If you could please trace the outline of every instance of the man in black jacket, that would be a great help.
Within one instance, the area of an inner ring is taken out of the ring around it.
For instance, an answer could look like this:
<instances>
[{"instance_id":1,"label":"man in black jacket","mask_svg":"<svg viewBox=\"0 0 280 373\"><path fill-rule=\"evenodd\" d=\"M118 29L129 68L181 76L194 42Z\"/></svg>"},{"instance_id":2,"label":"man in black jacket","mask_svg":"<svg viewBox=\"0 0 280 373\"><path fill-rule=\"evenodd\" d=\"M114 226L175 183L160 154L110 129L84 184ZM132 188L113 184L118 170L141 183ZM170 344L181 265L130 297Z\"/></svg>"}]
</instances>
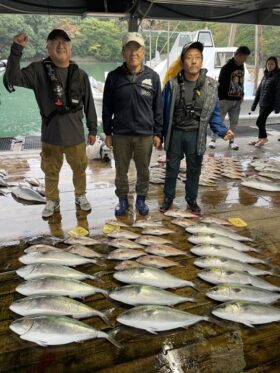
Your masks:
<instances>
[{"instance_id":1,"label":"man in black jacket","mask_svg":"<svg viewBox=\"0 0 280 373\"><path fill-rule=\"evenodd\" d=\"M128 201L129 184L127 175L131 158L135 162L137 173L136 191L137 195L136 208L141 215L146 215L149 211L145 201L148 192L149 180L149 167L153 144L157 148L161 148L162 126L162 107L160 79L157 73L143 64L144 58L144 38L138 33L133 32L125 35L122 42L124 64L108 74L105 84L103 100L103 126L106 137L105 142L108 147L113 148L116 170L116 191L119 201L115 209L115 215L119 216L124 215L129 206Z\"/></svg>"},{"instance_id":2,"label":"man in black jacket","mask_svg":"<svg viewBox=\"0 0 280 373\"><path fill-rule=\"evenodd\" d=\"M244 64L250 54L250 49L246 46L241 46L236 50L235 54L221 69L219 77L219 83L218 92L221 114L223 121L227 113L229 117L230 128L235 134L238 123L240 110L244 95ZM229 145L232 150L237 150L239 149L238 145L234 142L234 138L230 138ZM215 149L216 145L216 135L212 134L211 142L209 144L209 148Z\"/></svg>"}]
</instances>

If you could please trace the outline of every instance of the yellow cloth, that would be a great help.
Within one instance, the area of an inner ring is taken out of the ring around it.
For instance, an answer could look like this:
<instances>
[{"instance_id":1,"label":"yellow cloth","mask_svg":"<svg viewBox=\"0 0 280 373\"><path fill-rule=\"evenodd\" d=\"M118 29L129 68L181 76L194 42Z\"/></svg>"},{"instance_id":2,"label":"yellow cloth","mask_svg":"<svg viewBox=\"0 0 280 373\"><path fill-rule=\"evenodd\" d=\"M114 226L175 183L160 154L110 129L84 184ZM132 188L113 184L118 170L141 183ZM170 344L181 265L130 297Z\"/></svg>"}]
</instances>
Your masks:
<instances>
[{"instance_id":1,"label":"yellow cloth","mask_svg":"<svg viewBox=\"0 0 280 373\"><path fill-rule=\"evenodd\" d=\"M178 74L182 69L181 56L178 56L176 60L170 65L164 77L163 82L163 88L169 80L177 76Z\"/></svg>"}]
</instances>

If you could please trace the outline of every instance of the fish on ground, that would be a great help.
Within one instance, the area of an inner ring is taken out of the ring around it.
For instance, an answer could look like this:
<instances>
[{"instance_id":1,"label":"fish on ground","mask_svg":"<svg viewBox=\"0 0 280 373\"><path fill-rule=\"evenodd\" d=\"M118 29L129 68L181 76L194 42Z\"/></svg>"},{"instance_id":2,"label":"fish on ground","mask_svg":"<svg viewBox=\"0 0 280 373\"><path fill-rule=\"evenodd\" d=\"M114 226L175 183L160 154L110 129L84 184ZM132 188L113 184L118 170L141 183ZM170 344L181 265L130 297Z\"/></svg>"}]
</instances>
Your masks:
<instances>
[{"instance_id":1,"label":"fish on ground","mask_svg":"<svg viewBox=\"0 0 280 373\"><path fill-rule=\"evenodd\" d=\"M83 298L93 294L100 293L107 297L108 292L101 288L95 287L80 281L69 278L51 277L44 277L46 278L41 278L27 281L18 285L16 291L21 294L28 296L39 295L49 295L68 296L71 298Z\"/></svg>"},{"instance_id":2,"label":"fish on ground","mask_svg":"<svg viewBox=\"0 0 280 373\"><path fill-rule=\"evenodd\" d=\"M27 316L16 320L11 323L10 328L12 331L19 335L21 339L33 342L41 346L46 347L49 345L62 345L74 342L80 342L86 340L97 338L105 338L114 345L119 348L121 347L117 341L115 341L111 335L101 331L97 330L86 324L77 320L62 316Z\"/></svg>"},{"instance_id":3,"label":"fish on ground","mask_svg":"<svg viewBox=\"0 0 280 373\"><path fill-rule=\"evenodd\" d=\"M178 218L174 219L170 222L181 227L185 228L191 225L195 224L197 223L193 220L184 218Z\"/></svg>"},{"instance_id":4,"label":"fish on ground","mask_svg":"<svg viewBox=\"0 0 280 373\"><path fill-rule=\"evenodd\" d=\"M163 268L167 268L175 266L183 267L180 263L170 260L166 258L155 255L146 255L139 257L136 261L139 263L149 267Z\"/></svg>"},{"instance_id":5,"label":"fish on ground","mask_svg":"<svg viewBox=\"0 0 280 373\"><path fill-rule=\"evenodd\" d=\"M137 228L147 228L160 227L162 226L162 222L161 221L143 220L139 220L134 223L133 223L132 227Z\"/></svg>"},{"instance_id":6,"label":"fish on ground","mask_svg":"<svg viewBox=\"0 0 280 373\"><path fill-rule=\"evenodd\" d=\"M110 246L118 248L129 249L143 249L143 245L142 247L139 243L137 243L128 239L114 239L108 242L109 247Z\"/></svg>"},{"instance_id":7,"label":"fish on ground","mask_svg":"<svg viewBox=\"0 0 280 373\"><path fill-rule=\"evenodd\" d=\"M155 286L165 289L166 288L170 288L185 287L189 286L193 287L195 286L193 282L181 279L174 276L160 269L147 267L143 267L141 268L136 268L115 272L113 275L114 278L122 282L130 284L139 284Z\"/></svg>"},{"instance_id":8,"label":"fish on ground","mask_svg":"<svg viewBox=\"0 0 280 373\"><path fill-rule=\"evenodd\" d=\"M131 326L135 328L143 329L151 333L155 334L160 331L164 331L179 328L185 328L196 323L200 321L208 321L208 317L196 315L186 312L169 307L165 306L153 305L144 305L135 307L124 312L117 317L117 321L125 325Z\"/></svg>"},{"instance_id":9,"label":"fish on ground","mask_svg":"<svg viewBox=\"0 0 280 373\"><path fill-rule=\"evenodd\" d=\"M256 302L267 304L272 303L280 299L280 293L274 292L248 285L232 284L221 284L208 290L206 294L209 298L219 301L225 302L227 301L240 300Z\"/></svg>"},{"instance_id":10,"label":"fish on ground","mask_svg":"<svg viewBox=\"0 0 280 373\"><path fill-rule=\"evenodd\" d=\"M41 263L48 264L55 264L69 266L77 266L85 264L95 264L98 262L94 259L86 258L78 255L67 252L61 251L49 251L45 252L33 252L23 255L18 260L24 264L37 264Z\"/></svg>"},{"instance_id":11,"label":"fish on ground","mask_svg":"<svg viewBox=\"0 0 280 373\"><path fill-rule=\"evenodd\" d=\"M200 220L200 222L208 224L206 223L210 223L209 224L213 223L221 225L227 225L225 226L232 225L229 221L215 217L209 216L207 217L202 217Z\"/></svg>"},{"instance_id":12,"label":"fish on ground","mask_svg":"<svg viewBox=\"0 0 280 373\"><path fill-rule=\"evenodd\" d=\"M142 232L143 235L152 235L159 236L169 234L176 233L173 230L162 227L156 227L152 228L145 228Z\"/></svg>"},{"instance_id":13,"label":"fish on ground","mask_svg":"<svg viewBox=\"0 0 280 373\"><path fill-rule=\"evenodd\" d=\"M128 285L120 287L114 289L109 292L109 297L114 300L127 304L136 306L137 305L157 304L158 305L167 305L172 306L180 303L187 302L195 302L194 298L188 297L180 296L168 291L159 288L154 286L142 285Z\"/></svg>"},{"instance_id":14,"label":"fish on ground","mask_svg":"<svg viewBox=\"0 0 280 373\"><path fill-rule=\"evenodd\" d=\"M38 252L42 252L42 253L50 251L61 251L63 250L54 246L43 244L34 244L36 245L32 245L25 249L24 252L28 254L29 253Z\"/></svg>"},{"instance_id":15,"label":"fish on ground","mask_svg":"<svg viewBox=\"0 0 280 373\"><path fill-rule=\"evenodd\" d=\"M184 210L172 210L170 209L164 213L165 216L177 218L197 218L197 215L194 214L188 211Z\"/></svg>"},{"instance_id":16,"label":"fish on ground","mask_svg":"<svg viewBox=\"0 0 280 373\"><path fill-rule=\"evenodd\" d=\"M113 231L107 234L108 237L112 238L129 239L133 240L141 236L140 235L140 234L135 233L130 231L124 230L119 230L117 231Z\"/></svg>"},{"instance_id":17,"label":"fish on ground","mask_svg":"<svg viewBox=\"0 0 280 373\"><path fill-rule=\"evenodd\" d=\"M255 248L245 244L239 241L237 241L228 237L223 236L216 234L211 234L207 235L201 234L196 234L198 235L193 235L188 238L188 241L195 244L202 244L219 245L226 246L232 248L239 251L246 252L252 251L259 252L259 250Z\"/></svg>"},{"instance_id":18,"label":"fish on ground","mask_svg":"<svg viewBox=\"0 0 280 373\"><path fill-rule=\"evenodd\" d=\"M83 245L77 244L75 245L68 246L68 247L63 249L64 251L79 255L88 258L101 258L105 256Z\"/></svg>"},{"instance_id":19,"label":"fish on ground","mask_svg":"<svg viewBox=\"0 0 280 373\"><path fill-rule=\"evenodd\" d=\"M11 188L11 193L16 197L22 200L25 200L31 202L42 203L46 203L46 199L40 194L34 190L30 187L20 186L16 186Z\"/></svg>"},{"instance_id":20,"label":"fish on ground","mask_svg":"<svg viewBox=\"0 0 280 373\"><path fill-rule=\"evenodd\" d=\"M145 255L145 252L139 250L133 249L126 249L120 248L111 252L107 255L107 259L112 260L127 260L131 259L138 258Z\"/></svg>"},{"instance_id":21,"label":"fish on ground","mask_svg":"<svg viewBox=\"0 0 280 373\"><path fill-rule=\"evenodd\" d=\"M144 251L149 254L156 255L164 257L173 256L186 256L187 254L181 250L175 248L169 245L152 245L145 248Z\"/></svg>"},{"instance_id":22,"label":"fish on ground","mask_svg":"<svg viewBox=\"0 0 280 373\"><path fill-rule=\"evenodd\" d=\"M196 234L215 234L233 239L233 240L242 241L253 241L252 239L238 234L230 229L221 226L213 223L211 224L199 223L201 224L196 224L188 227L187 226L185 230L189 233Z\"/></svg>"},{"instance_id":23,"label":"fish on ground","mask_svg":"<svg viewBox=\"0 0 280 373\"><path fill-rule=\"evenodd\" d=\"M101 244L102 243L98 240L94 239L90 237L82 236L78 237L69 237L65 240L64 241L65 244L73 245L78 244L86 246L89 246Z\"/></svg>"},{"instance_id":24,"label":"fish on ground","mask_svg":"<svg viewBox=\"0 0 280 373\"><path fill-rule=\"evenodd\" d=\"M238 322L250 327L254 325L270 323L276 321L280 321L280 312L279 308L274 307L258 303L242 301L233 301L224 303L215 308L212 312L217 317L231 321Z\"/></svg>"},{"instance_id":25,"label":"fish on ground","mask_svg":"<svg viewBox=\"0 0 280 373\"><path fill-rule=\"evenodd\" d=\"M129 260L125 260L117 264L114 268L117 271L119 271L134 268L138 268L143 267L143 265L135 261Z\"/></svg>"},{"instance_id":26,"label":"fish on ground","mask_svg":"<svg viewBox=\"0 0 280 373\"><path fill-rule=\"evenodd\" d=\"M271 182L270 180L265 181L254 178L248 178L241 181L241 185L247 187L260 190L274 192L279 192L280 190L280 183Z\"/></svg>"},{"instance_id":27,"label":"fish on ground","mask_svg":"<svg viewBox=\"0 0 280 373\"><path fill-rule=\"evenodd\" d=\"M172 241L160 237L149 235L143 235L137 239L136 240L135 242L142 245L147 246L153 245L168 244L172 244Z\"/></svg>"},{"instance_id":28,"label":"fish on ground","mask_svg":"<svg viewBox=\"0 0 280 373\"><path fill-rule=\"evenodd\" d=\"M14 301L10 306L10 310L22 316L42 315L65 316L70 316L78 319L82 318L86 318L94 316L99 316L105 323L110 324L110 323L105 313L96 310L89 306L85 304L70 298L62 296L39 295L37 296L33 296L27 297Z\"/></svg>"}]
</instances>

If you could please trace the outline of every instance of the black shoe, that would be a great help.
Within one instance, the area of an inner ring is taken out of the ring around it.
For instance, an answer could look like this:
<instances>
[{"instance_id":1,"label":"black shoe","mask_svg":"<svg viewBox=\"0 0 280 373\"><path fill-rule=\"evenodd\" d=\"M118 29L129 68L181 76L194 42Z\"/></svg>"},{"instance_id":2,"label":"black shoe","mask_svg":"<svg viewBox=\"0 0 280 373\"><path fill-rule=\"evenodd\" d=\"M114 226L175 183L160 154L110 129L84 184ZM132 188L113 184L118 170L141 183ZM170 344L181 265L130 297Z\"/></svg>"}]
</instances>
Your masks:
<instances>
[{"instance_id":1,"label":"black shoe","mask_svg":"<svg viewBox=\"0 0 280 373\"><path fill-rule=\"evenodd\" d=\"M148 214L149 213L149 209L146 203L145 202L145 196L141 195L137 195L136 203L135 206L138 211L140 215L144 216Z\"/></svg>"},{"instance_id":2,"label":"black shoe","mask_svg":"<svg viewBox=\"0 0 280 373\"><path fill-rule=\"evenodd\" d=\"M201 215L201 209L197 203L196 200L187 200L188 209L190 209L193 214L197 215Z\"/></svg>"},{"instance_id":3,"label":"black shoe","mask_svg":"<svg viewBox=\"0 0 280 373\"><path fill-rule=\"evenodd\" d=\"M127 209L128 209L129 206L127 197L123 198L119 198L119 202L116 207L115 210L115 215L117 216L121 216L125 214Z\"/></svg>"},{"instance_id":4,"label":"black shoe","mask_svg":"<svg viewBox=\"0 0 280 373\"><path fill-rule=\"evenodd\" d=\"M168 197L164 197L164 199L160 206L160 207L159 211L162 212L166 212L171 206L173 202L173 199Z\"/></svg>"}]
</instances>

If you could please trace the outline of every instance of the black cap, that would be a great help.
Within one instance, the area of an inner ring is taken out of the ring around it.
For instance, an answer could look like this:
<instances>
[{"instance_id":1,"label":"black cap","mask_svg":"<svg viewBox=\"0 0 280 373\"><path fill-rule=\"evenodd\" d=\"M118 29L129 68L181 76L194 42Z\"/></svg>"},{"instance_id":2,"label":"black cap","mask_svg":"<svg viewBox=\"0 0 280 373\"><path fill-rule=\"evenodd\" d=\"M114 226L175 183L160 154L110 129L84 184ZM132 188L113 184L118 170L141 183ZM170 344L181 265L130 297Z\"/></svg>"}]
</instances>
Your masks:
<instances>
[{"instance_id":1,"label":"black cap","mask_svg":"<svg viewBox=\"0 0 280 373\"><path fill-rule=\"evenodd\" d=\"M204 47L202 43L198 41L194 42L192 42L185 44L182 50L181 55L181 60L182 60L186 52L190 49L198 49L201 53L202 55Z\"/></svg>"},{"instance_id":2,"label":"black cap","mask_svg":"<svg viewBox=\"0 0 280 373\"><path fill-rule=\"evenodd\" d=\"M55 40L55 39L60 37L61 38L65 39L67 41L71 41L70 37L68 35L64 30L60 29L53 29L49 34L47 38L47 41L51 40Z\"/></svg>"}]
</instances>

